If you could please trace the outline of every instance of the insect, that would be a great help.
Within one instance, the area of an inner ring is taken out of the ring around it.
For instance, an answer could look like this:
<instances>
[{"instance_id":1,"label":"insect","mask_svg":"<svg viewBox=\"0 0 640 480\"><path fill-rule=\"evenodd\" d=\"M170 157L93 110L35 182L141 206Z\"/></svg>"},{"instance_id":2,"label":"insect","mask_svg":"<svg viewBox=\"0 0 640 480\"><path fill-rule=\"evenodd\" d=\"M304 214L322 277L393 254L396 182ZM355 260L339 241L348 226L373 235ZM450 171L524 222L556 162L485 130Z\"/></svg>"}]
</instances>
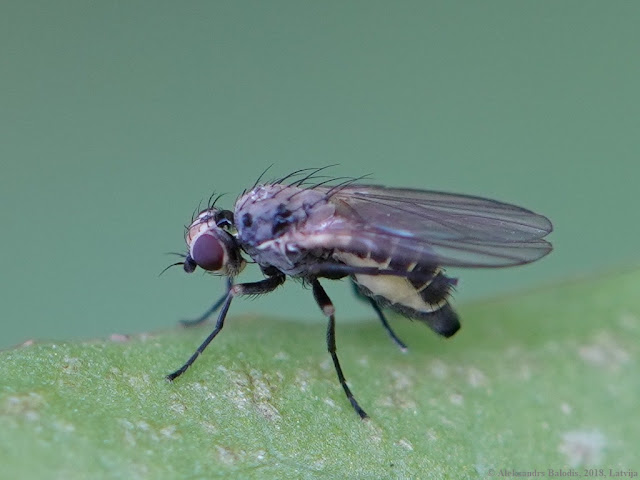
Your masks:
<instances>
[{"instance_id":1,"label":"insect","mask_svg":"<svg viewBox=\"0 0 640 480\"><path fill-rule=\"evenodd\" d=\"M320 280L348 277L359 295L368 300L391 338L400 348L407 349L387 322L383 309L389 309L426 324L439 335L450 338L460 327L458 316L449 303L450 294L458 280L446 275L443 267L504 267L531 263L552 251L551 244L543 238L552 231L552 224L547 218L517 206L479 197L431 191L358 184L361 178L327 178L318 174L328 167L299 170L275 181L260 183L260 177L253 187L239 196L232 211L218 208L214 202L195 217L185 233L188 252L180 264L189 274L199 267L208 272L225 276L227 280L225 294L201 317L184 323L190 325L199 324L220 309L214 329L182 367L166 377L173 381L187 370L222 329L232 300L238 296L266 294L281 286L289 276L310 286L317 304L328 321L326 342L341 386L355 411L363 419L368 417L348 386L336 352L335 309ZM265 278L253 283L233 283L247 264L246 255L259 266Z\"/></svg>"}]
</instances>

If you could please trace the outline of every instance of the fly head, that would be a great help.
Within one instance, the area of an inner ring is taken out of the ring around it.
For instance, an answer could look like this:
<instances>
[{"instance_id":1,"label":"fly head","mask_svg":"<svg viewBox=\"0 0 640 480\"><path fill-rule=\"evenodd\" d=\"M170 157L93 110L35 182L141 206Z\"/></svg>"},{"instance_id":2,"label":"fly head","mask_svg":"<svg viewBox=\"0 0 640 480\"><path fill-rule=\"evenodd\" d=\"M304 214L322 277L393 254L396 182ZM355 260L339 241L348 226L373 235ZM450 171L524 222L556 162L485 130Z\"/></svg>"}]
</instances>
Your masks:
<instances>
[{"instance_id":1,"label":"fly head","mask_svg":"<svg viewBox=\"0 0 640 480\"><path fill-rule=\"evenodd\" d=\"M184 262L184 270L188 273L192 273L198 266L207 272L229 276L235 276L243 269L246 263L242 256L236 239L231 232L233 228L233 212L226 210L221 210L214 207L201 211L187 230L185 238L188 248L188 253Z\"/></svg>"}]
</instances>

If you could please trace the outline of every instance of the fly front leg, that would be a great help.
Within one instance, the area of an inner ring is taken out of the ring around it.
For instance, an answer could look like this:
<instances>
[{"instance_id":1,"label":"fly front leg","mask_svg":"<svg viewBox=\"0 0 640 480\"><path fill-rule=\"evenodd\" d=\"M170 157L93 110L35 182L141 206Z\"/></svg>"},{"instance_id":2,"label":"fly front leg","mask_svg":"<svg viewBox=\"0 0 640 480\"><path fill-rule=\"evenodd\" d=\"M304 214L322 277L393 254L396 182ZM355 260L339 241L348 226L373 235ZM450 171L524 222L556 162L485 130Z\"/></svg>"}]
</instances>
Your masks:
<instances>
[{"instance_id":1,"label":"fly front leg","mask_svg":"<svg viewBox=\"0 0 640 480\"><path fill-rule=\"evenodd\" d=\"M316 278L312 282L313 295L316 301L325 316L329 318L327 330L327 348L332 358L339 381L351 405L362 419L368 418L367 414L360 406L354 397L347 384L338 359L336 351L335 332L335 309L325 290L320 284Z\"/></svg>"},{"instance_id":2,"label":"fly front leg","mask_svg":"<svg viewBox=\"0 0 640 480\"><path fill-rule=\"evenodd\" d=\"M179 323L185 327L192 327L197 326L203 323L221 307L224 303L233 284L233 278L228 276L227 281L226 292L206 311L200 316L194 319L184 320L180 320Z\"/></svg>"},{"instance_id":3,"label":"fly front leg","mask_svg":"<svg viewBox=\"0 0 640 480\"><path fill-rule=\"evenodd\" d=\"M271 292L284 283L285 279L284 274L280 274L272 276L260 281L256 282L232 285L229 281L228 289L223 301L221 310L214 329L210 334L181 368L170 374L165 378L172 381L184 373L195 361L223 328L225 319L232 300L235 296L250 295L259 295Z\"/></svg>"}]
</instances>

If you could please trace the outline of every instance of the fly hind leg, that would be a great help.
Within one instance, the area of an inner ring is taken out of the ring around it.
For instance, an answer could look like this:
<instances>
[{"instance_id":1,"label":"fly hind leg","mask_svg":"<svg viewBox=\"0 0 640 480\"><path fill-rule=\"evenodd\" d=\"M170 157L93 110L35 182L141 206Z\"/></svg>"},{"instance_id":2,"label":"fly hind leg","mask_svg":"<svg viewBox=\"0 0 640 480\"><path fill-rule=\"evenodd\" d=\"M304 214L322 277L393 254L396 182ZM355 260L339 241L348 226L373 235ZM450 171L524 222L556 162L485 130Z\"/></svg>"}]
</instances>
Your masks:
<instances>
[{"instance_id":1,"label":"fly hind leg","mask_svg":"<svg viewBox=\"0 0 640 480\"><path fill-rule=\"evenodd\" d=\"M378 316L384 328L392 340L400 349L404 353L408 352L408 347L396 334L391 327L387 320L385 315L381 308L375 300L361 292L356 283L352 281L352 285L355 295L360 299L369 303L372 307Z\"/></svg>"},{"instance_id":2,"label":"fly hind leg","mask_svg":"<svg viewBox=\"0 0 640 480\"><path fill-rule=\"evenodd\" d=\"M324 315L328 317L327 338L327 348L332 358L339 381L349 401L356 412L362 419L369 418L367 414L360 406L348 386L338 359L336 351L335 330L335 310L333 305L325 290L320 284L316 278L312 283L312 287L315 300L321 309Z\"/></svg>"}]
</instances>

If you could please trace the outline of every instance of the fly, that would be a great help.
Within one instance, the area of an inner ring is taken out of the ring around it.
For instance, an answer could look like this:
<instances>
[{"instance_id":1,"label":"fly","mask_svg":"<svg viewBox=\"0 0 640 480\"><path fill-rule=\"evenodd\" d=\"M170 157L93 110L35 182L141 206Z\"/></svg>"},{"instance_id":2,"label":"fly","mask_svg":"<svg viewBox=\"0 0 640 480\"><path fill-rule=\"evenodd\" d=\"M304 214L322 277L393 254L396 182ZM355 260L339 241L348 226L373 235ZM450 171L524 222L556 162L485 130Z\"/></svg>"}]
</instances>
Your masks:
<instances>
[{"instance_id":1,"label":"fly","mask_svg":"<svg viewBox=\"0 0 640 480\"><path fill-rule=\"evenodd\" d=\"M232 300L238 296L267 294L283 284L288 276L297 279L310 286L316 302L327 319L327 346L341 386L355 411L363 419L368 416L356 400L347 384L336 352L335 329L335 308L319 280L349 277L357 294L369 302L392 340L404 351L406 346L391 329L382 309L388 309L425 323L440 336L451 337L460 327L459 319L448 299L458 280L445 275L444 267L498 268L530 263L548 254L553 246L543 238L552 231L552 224L547 218L524 208L480 197L432 191L357 184L358 179L323 179L318 173L323 169L303 169L271 182L257 183L239 196L232 211L216 208L215 202L196 216L186 231L187 253L182 264L186 272L191 273L198 267L227 278L226 293L200 318L183 323L190 325L200 324L220 309L214 329L182 367L166 377L172 381L186 371L222 329ZM245 255L257 264L266 278L253 283L233 283L246 265Z\"/></svg>"}]
</instances>

